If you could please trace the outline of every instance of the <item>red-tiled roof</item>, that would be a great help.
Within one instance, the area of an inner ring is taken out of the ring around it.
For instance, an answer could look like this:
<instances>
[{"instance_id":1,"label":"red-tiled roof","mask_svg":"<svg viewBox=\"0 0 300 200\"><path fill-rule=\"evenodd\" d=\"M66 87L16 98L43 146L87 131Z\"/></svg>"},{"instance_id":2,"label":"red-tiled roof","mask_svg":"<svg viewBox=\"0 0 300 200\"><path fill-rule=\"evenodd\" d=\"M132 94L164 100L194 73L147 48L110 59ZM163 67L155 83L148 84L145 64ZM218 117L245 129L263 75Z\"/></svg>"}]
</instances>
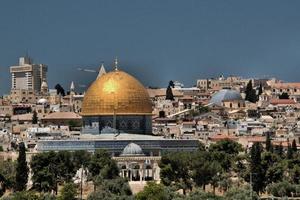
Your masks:
<instances>
[{"instance_id":1,"label":"red-tiled roof","mask_svg":"<svg viewBox=\"0 0 300 200\"><path fill-rule=\"evenodd\" d=\"M248 142L265 142L266 141L266 137L262 136L252 136L254 137L250 137L246 138L248 139Z\"/></svg>"},{"instance_id":2,"label":"red-tiled roof","mask_svg":"<svg viewBox=\"0 0 300 200\"><path fill-rule=\"evenodd\" d=\"M292 141L289 142L285 141L272 141L272 144L276 146L281 144L283 147L287 148L289 143L291 145L292 145ZM300 145L298 144L295 145L298 147L300 147Z\"/></svg>"},{"instance_id":3,"label":"red-tiled roof","mask_svg":"<svg viewBox=\"0 0 300 200\"><path fill-rule=\"evenodd\" d=\"M296 104L296 102L292 99L271 99L270 102L270 104L274 105L285 104L285 105L288 104Z\"/></svg>"},{"instance_id":4,"label":"red-tiled roof","mask_svg":"<svg viewBox=\"0 0 300 200\"><path fill-rule=\"evenodd\" d=\"M238 137L234 136L224 135L215 135L208 138L213 141L229 140L234 140L234 141L238 140Z\"/></svg>"},{"instance_id":5,"label":"red-tiled roof","mask_svg":"<svg viewBox=\"0 0 300 200\"><path fill-rule=\"evenodd\" d=\"M300 83L295 82L293 83L275 83L271 85L272 88L281 89L288 89L295 88L300 89Z\"/></svg>"}]
</instances>

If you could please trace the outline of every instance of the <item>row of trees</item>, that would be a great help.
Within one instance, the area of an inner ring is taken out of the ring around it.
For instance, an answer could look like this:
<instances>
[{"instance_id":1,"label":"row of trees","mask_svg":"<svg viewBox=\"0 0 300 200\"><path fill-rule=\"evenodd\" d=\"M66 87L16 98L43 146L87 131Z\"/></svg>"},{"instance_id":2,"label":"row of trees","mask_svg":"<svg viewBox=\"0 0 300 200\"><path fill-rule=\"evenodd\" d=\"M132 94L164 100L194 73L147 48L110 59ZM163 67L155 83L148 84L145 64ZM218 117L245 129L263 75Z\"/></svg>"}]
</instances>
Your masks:
<instances>
[{"instance_id":1,"label":"row of trees","mask_svg":"<svg viewBox=\"0 0 300 200\"><path fill-rule=\"evenodd\" d=\"M50 152L40 153L32 157L30 164L32 176L31 178L32 182L32 186L31 190L41 193L46 193L53 192L57 194L59 185L63 185L68 186L66 190L69 191L71 187L72 179L75 175L78 169L83 168L88 174L88 179L93 181L95 186L94 190L96 191L96 188L99 184L108 180L115 180L118 176L119 173L117 165L115 161L111 159L110 154L103 150L99 150L92 154L86 151L80 151L68 152L70 151ZM30 195L25 192L27 188L28 176L29 169L26 160L25 146L22 142L19 146L19 156L16 162L9 160L0 162L0 167L1 194L2 196L7 189L13 190L14 192L21 191L16 195ZM122 180L118 180L117 182Z\"/></svg>"},{"instance_id":2,"label":"row of trees","mask_svg":"<svg viewBox=\"0 0 300 200\"><path fill-rule=\"evenodd\" d=\"M47 195L51 192L58 194L58 185L64 185L59 198L64 199L74 199L77 193L79 187L72 183L72 178L78 169L83 168L88 172L88 179L94 182L94 191L88 198L89 200L106 199L231 199L240 199L231 197L234 195L246 196L250 194L254 197L258 194L267 192L276 196L299 196L300 172L300 156L295 147L295 141L289 146L287 151L284 151L282 145L277 147L272 146L270 135L266 136L266 149L259 143L255 143L251 148L250 152L246 152L239 143L229 140L223 140L211 145L207 150L201 142L197 151L193 152L174 152L163 155L159 164L161 171L161 184L150 183L142 192L134 196L132 194L127 181L118 176L119 173L117 165L106 151L99 150L92 154L86 151L78 151L70 152L66 151L41 153L33 156L30 164L32 175L33 186L30 191L36 191L40 195L30 192L26 192L26 185L28 177L28 169L25 157L25 146L19 145L19 157L16 162L8 161L3 161L0 164L0 176L2 184L5 188L10 188L16 191L20 191L9 197L11 198L22 199L24 195L34 196L38 196L38 199L50 198L56 198L55 196ZM214 195L218 189L218 193L224 193L223 197ZM178 195L178 190L182 191L182 195ZM209 191L212 193L207 193L208 189L207 185L210 186Z\"/></svg>"},{"instance_id":3,"label":"row of trees","mask_svg":"<svg viewBox=\"0 0 300 200\"><path fill-rule=\"evenodd\" d=\"M99 179L115 179L118 175L118 168L116 163L111 159L110 154L103 150L99 150L92 154L86 151L79 151L71 152L67 151L53 152L47 152L38 154L33 157L30 164L33 175L32 174L33 188L36 190L42 192L49 192L53 190L57 193L58 185L60 185L71 181L75 174L78 169L82 168L88 171L88 178L95 182ZM96 190L96 184L94 184L94 185Z\"/></svg>"},{"instance_id":4,"label":"row of trees","mask_svg":"<svg viewBox=\"0 0 300 200\"><path fill-rule=\"evenodd\" d=\"M255 143L252 147L250 152L244 152L242 148L237 142L226 140L220 141L212 145L206 150L201 146L197 152L189 153L180 152L168 154L163 156L160 164L161 170L161 177L162 183L166 186L175 187L178 189L182 189L184 194L188 191L190 192L199 187L205 191L207 185L211 186L214 194L217 187L221 192L226 192L233 187L238 187L242 185L251 185L254 192L257 194L268 192L274 195L278 195L273 188L275 188L283 182L289 182L294 190L286 190L286 196L296 195L300 196L300 194L295 194L300 183L300 156L295 147L295 141L293 141L293 145L289 145L287 151L284 151L282 145L277 146L273 148L272 145L268 144L269 136L266 138L267 149L265 150L260 143Z\"/></svg>"}]
</instances>

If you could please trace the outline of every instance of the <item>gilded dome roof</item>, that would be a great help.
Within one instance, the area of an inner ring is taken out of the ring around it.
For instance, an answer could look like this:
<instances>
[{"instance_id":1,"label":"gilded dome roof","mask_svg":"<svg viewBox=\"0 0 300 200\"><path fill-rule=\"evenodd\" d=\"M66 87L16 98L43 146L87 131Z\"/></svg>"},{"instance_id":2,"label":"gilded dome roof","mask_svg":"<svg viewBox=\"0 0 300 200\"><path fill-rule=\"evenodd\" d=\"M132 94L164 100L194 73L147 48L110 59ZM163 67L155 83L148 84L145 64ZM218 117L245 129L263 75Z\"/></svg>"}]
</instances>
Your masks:
<instances>
[{"instance_id":1,"label":"gilded dome roof","mask_svg":"<svg viewBox=\"0 0 300 200\"><path fill-rule=\"evenodd\" d=\"M100 77L96 79L88 89L84 97L82 108L82 115L85 116L113 115L114 113L117 115L152 115L152 104L149 95L143 85L136 79L132 76L125 72L118 70L114 70L114 71L104 74Z\"/></svg>"}]
</instances>

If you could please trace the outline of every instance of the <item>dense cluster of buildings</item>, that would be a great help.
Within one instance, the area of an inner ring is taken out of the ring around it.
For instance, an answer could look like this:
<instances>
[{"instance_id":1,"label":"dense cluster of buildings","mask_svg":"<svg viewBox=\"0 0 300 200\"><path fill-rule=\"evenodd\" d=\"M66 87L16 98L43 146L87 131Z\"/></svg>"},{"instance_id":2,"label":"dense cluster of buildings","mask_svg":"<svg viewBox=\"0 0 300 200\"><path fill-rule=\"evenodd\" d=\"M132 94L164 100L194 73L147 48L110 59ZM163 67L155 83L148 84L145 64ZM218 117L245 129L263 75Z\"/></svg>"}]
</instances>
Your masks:
<instances>
[{"instance_id":1,"label":"dense cluster of buildings","mask_svg":"<svg viewBox=\"0 0 300 200\"><path fill-rule=\"evenodd\" d=\"M300 83L287 83L274 79L258 79L252 78L246 79L234 76L197 80L195 87L186 87L178 81L174 81L171 90L171 94L167 94L167 88L146 88L134 77L123 71L115 60L113 71L107 72L102 64L95 80L84 94L77 93L74 82L70 82L70 87L65 96L57 90L49 88L47 82L47 66L43 64L34 64L33 60L28 57L21 57L17 66L11 66L10 70L12 82L10 94L0 99L0 130L3 145L6 151L12 151L12 143L24 141L31 153L54 150L82 150L94 151L100 148L106 149L111 153L122 168L122 175L134 179L133 173L141 173L139 177L145 178L143 170L146 164L151 173L152 179L159 179L159 169L157 163L162 153L170 151L192 151L197 149L199 140L208 146L212 143L224 139L231 139L239 142L246 148L251 148L253 142L265 142L265 135L271 133L274 145L282 144L284 148L295 138L299 148L300 126ZM254 103L246 99L247 86L250 82L258 98Z\"/></svg>"}]
</instances>

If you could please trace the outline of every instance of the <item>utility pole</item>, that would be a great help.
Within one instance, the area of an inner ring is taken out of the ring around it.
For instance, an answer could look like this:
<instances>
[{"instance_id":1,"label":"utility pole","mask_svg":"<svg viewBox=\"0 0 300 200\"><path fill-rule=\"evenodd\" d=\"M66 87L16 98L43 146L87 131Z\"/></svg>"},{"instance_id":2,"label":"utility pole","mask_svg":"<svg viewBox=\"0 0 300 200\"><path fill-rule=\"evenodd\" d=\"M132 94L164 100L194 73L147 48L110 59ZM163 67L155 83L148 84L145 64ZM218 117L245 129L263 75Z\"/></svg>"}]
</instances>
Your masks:
<instances>
[{"instance_id":1,"label":"utility pole","mask_svg":"<svg viewBox=\"0 0 300 200\"><path fill-rule=\"evenodd\" d=\"M252 179L252 174L250 171L250 196L251 200L253 200L253 192Z\"/></svg>"},{"instance_id":2,"label":"utility pole","mask_svg":"<svg viewBox=\"0 0 300 200\"><path fill-rule=\"evenodd\" d=\"M81 166L81 181L80 192L81 200L83 199L83 172L84 168L82 164Z\"/></svg>"}]
</instances>

